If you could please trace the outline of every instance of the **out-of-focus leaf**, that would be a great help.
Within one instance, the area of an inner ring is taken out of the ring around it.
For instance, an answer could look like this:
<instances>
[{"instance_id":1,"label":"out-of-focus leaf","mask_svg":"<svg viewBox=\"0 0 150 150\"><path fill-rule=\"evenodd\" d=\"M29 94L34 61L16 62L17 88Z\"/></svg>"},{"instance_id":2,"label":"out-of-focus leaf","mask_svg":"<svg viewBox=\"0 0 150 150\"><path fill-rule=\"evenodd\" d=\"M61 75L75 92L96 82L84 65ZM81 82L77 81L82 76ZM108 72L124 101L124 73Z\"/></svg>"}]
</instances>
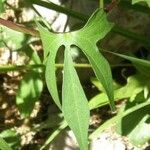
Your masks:
<instances>
[{"instance_id":1,"label":"out-of-focus leaf","mask_svg":"<svg viewBox=\"0 0 150 150\"><path fill-rule=\"evenodd\" d=\"M141 146L145 144L147 142L149 142L150 138L150 123L149 119L150 121L150 116L145 114L145 115L142 119L138 124L128 136L129 140L135 145L137 146Z\"/></svg>"},{"instance_id":2,"label":"out-of-focus leaf","mask_svg":"<svg viewBox=\"0 0 150 150\"><path fill-rule=\"evenodd\" d=\"M100 82L98 82L100 81L95 78L91 78L91 81L94 86L97 87L98 90L104 92L105 91L102 85Z\"/></svg>"},{"instance_id":3,"label":"out-of-focus leaf","mask_svg":"<svg viewBox=\"0 0 150 150\"><path fill-rule=\"evenodd\" d=\"M122 118L127 116L141 109L143 109L150 106L150 98L145 101L147 102L139 103L139 104L134 106L130 108L125 111L124 111L121 113L119 113L115 116L110 119L104 123L92 133L89 135L89 139L92 140L99 137L99 136L104 130L113 125L114 125L119 122ZM124 106L123 107L124 109Z\"/></svg>"},{"instance_id":4,"label":"out-of-focus leaf","mask_svg":"<svg viewBox=\"0 0 150 150\"><path fill-rule=\"evenodd\" d=\"M150 110L150 105L146 105L146 106L133 112L128 115L124 116L125 117L120 118L116 126L116 129L118 133L129 138L130 142L137 146L140 146L144 144L150 140L150 113L149 108ZM131 109L137 105L137 106L141 104L140 103L132 102L133 103L127 102L128 103L124 106L126 107L121 108L121 110L118 115L121 115L129 109ZM145 96L141 97L140 101L145 101L144 97ZM135 100L138 102L139 102L139 97Z\"/></svg>"},{"instance_id":5,"label":"out-of-focus leaf","mask_svg":"<svg viewBox=\"0 0 150 150\"><path fill-rule=\"evenodd\" d=\"M145 67L150 68L150 61L142 59L140 59L138 58L125 55L112 52L111 53L113 54L128 60L134 63Z\"/></svg>"},{"instance_id":6,"label":"out-of-focus leaf","mask_svg":"<svg viewBox=\"0 0 150 150\"><path fill-rule=\"evenodd\" d=\"M4 139L0 137L0 149L3 150L12 150L10 146L9 148L9 146Z\"/></svg>"},{"instance_id":7,"label":"out-of-focus leaf","mask_svg":"<svg viewBox=\"0 0 150 150\"><path fill-rule=\"evenodd\" d=\"M132 62L132 63L136 68L139 72L145 76L148 76L149 78L150 70L150 60L141 59L134 57L129 56L116 53L110 52L111 53L123 58L128 60Z\"/></svg>"},{"instance_id":8,"label":"out-of-focus leaf","mask_svg":"<svg viewBox=\"0 0 150 150\"><path fill-rule=\"evenodd\" d=\"M80 146L80 149L83 150L87 150L88 148L88 129L90 116L88 104L86 97L80 83L79 79L75 70L73 66L73 64L71 56L70 49L66 49L65 52L64 72L63 80L62 97L62 109L65 119L70 127L73 131L75 135Z\"/></svg>"},{"instance_id":9,"label":"out-of-focus leaf","mask_svg":"<svg viewBox=\"0 0 150 150\"><path fill-rule=\"evenodd\" d=\"M24 42L26 39L25 35L23 33L19 32L16 31L1 25L0 26L0 33L1 31L0 39L1 43L0 45L2 45L2 41L4 41L11 50L16 50L22 47Z\"/></svg>"},{"instance_id":10,"label":"out-of-focus leaf","mask_svg":"<svg viewBox=\"0 0 150 150\"><path fill-rule=\"evenodd\" d=\"M0 133L0 137L4 139L7 143L8 145L7 144L7 148L8 146L11 147L9 150L12 148L13 150L17 150L19 148L20 144L20 137L16 132L15 130L11 129L6 129L8 130L4 130L4 131ZM6 150L5 148L4 150Z\"/></svg>"},{"instance_id":11,"label":"out-of-focus leaf","mask_svg":"<svg viewBox=\"0 0 150 150\"><path fill-rule=\"evenodd\" d=\"M30 64L42 64L41 60L39 56L36 51L37 50L32 49L31 47L27 45L25 48L24 50L23 48L23 50L30 59L29 65Z\"/></svg>"},{"instance_id":12,"label":"out-of-focus leaf","mask_svg":"<svg viewBox=\"0 0 150 150\"><path fill-rule=\"evenodd\" d=\"M89 106L90 110L98 108L106 105L110 103L109 102L107 95L105 93L101 93L97 95L92 98L89 102Z\"/></svg>"},{"instance_id":13,"label":"out-of-focus leaf","mask_svg":"<svg viewBox=\"0 0 150 150\"><path fill-rule=\"evenodd\" d=\"M48 145L55 139L55 136L56 138L58 134L69 125L67 123L66 121L63 121L61 125L50 135L43 145L40 149L41 150L42 150Z\"/></svg>"},{"instance_id":14,"label":"out-of-focus leaf","mask_svg":"<svg viewBox=\"0 0 150 150\"><path fill-rule=\"evenodd\" d=\"M17 92L16 98L16 102L17 104L22 117L28 117L31 113L34 107L35 103L38 99L43 89L43 83L41 74L42 70L41 68L37 68L34 70L30 71L26 73L20 83L20 85ZM36 51L33 50L28 46L27 45L25 53L29 56L30 60L29 64L41 64L41 61Z\"/></svg>"},{"instance_id":15,"label":"out-of-focus leaf","mask_svg":"<svg viewBox=\"0 0 150 150\"><path fill-rule=\"evenodd\" d=\"M150 8L150 0L132 0L132 4L135 4L139 2L146 2Z\"/></svg>"},{"instance_id":16,"label":"out-of-focus leaf","mask_svg":"<svg viewBox=\"0 0 150 150\"><path fill-rule=\"evenodd\" d=\"M138 94L142 91L144 91L149 92L145 95L149 95L150 91L150 79L146 77L144 79L143 76L139 74L138 76L138 74L133 76L128 77L127 82L128 83L124 86L120 88L115 90L114 93L115 100L119 100L127 98L131 100L129 101L133 101ZM99 94L94 97L89 101L89 105L90 109L94 109L100 107L101 107L108 104L109 102L107 97L105 93L101 93ZM146 83L145 81L146 79Z\"/></svg>"},{"instance_id":17,"label":"out-of-focus leaf","mask_svg":"<svg viewBox=\"0 0 150 150\"><path fill-rule=\"evenodd\" d=\"M92 84L96 87L97 87L98 90L104 92L105 91L102 85L99 81L100 80L96 80L98 79L92 77L91 80ZM114 90L118 89L122 86L118 84L119 83L113 82L113 84Z\"/></svg>"},{"instance_id":18,"label":"out-of-focus leaf","mask_svg":"<svg viewBox=\"0 0 150 150\"><path fill-rule=\"evenodd\" d=\"M34 107L35 103L38 99L40 95L43 88L43 83L41 79L41 75L37 72L33 71L31 71L26 74L25 75L21 81L16 97L16 102L17 104L22 117L25 118L23 117L28 117L32 111Z\"/></svg>"},{"instance_id":19,"label":"out-of-focus leaf","mask_svg":"<svg viewBox=\"0 0 150 150\"><path fill-rule=\"evenodd\" d=\"M0 13L3 13L4 11L4 4L5 0L0 0Z\"/></svg>"}]
</instances>

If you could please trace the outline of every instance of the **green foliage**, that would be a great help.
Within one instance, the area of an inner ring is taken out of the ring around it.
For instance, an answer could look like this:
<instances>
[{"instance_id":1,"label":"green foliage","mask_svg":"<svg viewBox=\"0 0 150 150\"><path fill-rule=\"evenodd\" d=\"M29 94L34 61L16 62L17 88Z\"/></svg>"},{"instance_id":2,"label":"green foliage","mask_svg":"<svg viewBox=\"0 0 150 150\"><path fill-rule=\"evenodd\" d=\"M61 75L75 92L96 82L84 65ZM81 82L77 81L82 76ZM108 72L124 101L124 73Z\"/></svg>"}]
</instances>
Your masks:
<instances>
[{"instance_id":1,"label":"green foliage","mask_svg":"<svg viewBox=\"0 0 150 150\"><path fill-rule=\"evenodd\" d=\"M137 69L137 73L127 78L127 83L123 86L115 83L112 79L111 69L106 59L101 55L102 50L97 47L97 42L105 37L108 32L113 32L142 44L145 48L149 48L150 39L143 36L108 22L107 15L103 10L97 9L87 22L88 17L89 16L74 11L70 9L48 2L36 0L25 1L28 6L35 4L63 13L81 20L84 22L87 21L84 27L76 31L65 33L55 33L49 31L39 23L37 23L39 31L33 30L2 19L0 19L1 28L0 41L0 47L6 47L12 50L23 50L30 60L28 64L23 66L0 66L0 71L3 72L18 70L25 70L16 95L16 103L23 119L29 118L34 106L40 95L43 89L44 83L43 73L45 73L46 84L51 95L56 104L62 112L61 117L54 114L50 115L48 119L40 124L40 127L35 127L38 131L47 128L52 128L56 127L52 134L50 134L41 149L44 149L62 130L68 126L72 129L82 150L88 150L88 131L89 126L90 110L98 108L110 104L112 110L115 110L114 99L117 104L119 100L126 100L125 104L120 108L118 113L113 117L105 122L92 133L89 137L91 139L98 137L100 133L112 125L116 125L116 131L123 136L127 136L132 143L138 146L144 144L150 140L149 105L150 107L150 61L126 55L110 52L111 55L115 55L131 62L133 66ZM92 83L102 92L95 96L88 102L74 66L71 54L73 47L80 49L86 56L97 78L96 80L92 80ZM14 130L5 130L0 135L0 149L5 150L18 149L18 145L20 144L20 138ZM63 73L62 96L61 98L57 88L57 81L55 73L57 65L55 61L59 48L61 51L62 56L64 47L64 64ZM36 51L35 51L29 46L29 42L24 33L39 37L39 32L42 41L44 52L44 59L43 64ZM121 5L125 8L143 12L148 14L150 10L144 6L138 4L133 6L126 1L122 1L117 5ZM0 0L0 13L4 12L4 4L5 0ZM132 4L142 1L146 2L150 6L150 0L132 0ZM100 1L103 8L103 0Z\"/></svg>"},{"instance_id":2,"label":"green foliage","mask_svg":"<svg viewBox=\"0 0 150 150\"><path fill-rule=\"evenodd\" d=\"M0 137L0 149L3 150L12 150L6 142L5 140Z\"/></svg>"},{"instance_id":3,"label":"green foliage","mask_svg":"<svg viewBox=\"0 0 150 150\"><path fill-rule=\"evenodd\" d=\"M17 93L16 98L16 102L22 117L23 118L29 117L35 105L35 103L38 99L41 94L41 93L43 89L43 82L41 74L42 70L40 68L38 69L32 70L27 72L24 76L20 83ZM36 52L37 51L33 51L30 47L27 47L26 52L26 53L30 58L30 64L41 64L41 61L39 57Z\"/></svg>"},{"instance_id":4,"label":"green foliage","mask_svg":"<svg viewBox=\"0 0 150 150\"><path fill-rule=\"evenodd\" d=\"M127 84L125 86L118 88L114 90L114 97L116 101L119 100L127 98L131 100L129 101L133 101L138 94L143 91L148 92L146 95L150 94L149 93L150 85L150 79L147 77L143 78L143 75L139 74L136 75L128 77L127 82ZM94 97L89 101L89 105L90 109L94 109L100 107L101 107L108 104L109 102L107 97L105 93L104 94L103 92L99 94ZM101 85L99 86L100 88L101 86ZM146 79L146 83L145 81ZM98 85L98 83L96 84ZM146 90L148 91L145 91Z\"/></svg>"},{"instance_id":5,"label":"green foliage","mask_svg":"<svg viewBox=\"0 0 150 150\"><path fill-rule=\"evenodd\" d=\"M121 114L121 115L119 114L113 117L104 123L99 127L92 133L89 135L89 139L91 139L91 140L99 137L99 136L104 130L113 125L114 125L120 121L120 119L121 119L126 116L130 115L130 114L135 112L136 111L141 109L150 105L150 98L148 99L144 102L134 106L128 109Z\"/></svg>"},{"instance_id":6,"label":"green foliage","mask_svg":"<svg viewBox=\"0 0 150 150\"><path fill-rule=\"evenodd\" d=\"M150 138L150 126L149 122L150 116L149 118L150 112L149 113L150 106L148 105L144 107L135 111L128 115L118 120L116 127L117 132L123 136L127 136L131 142L132 143L137 146L139 146L143 145L147 142L149 142ZM122 116L122 114L128 109L132 109L132 107L136 105L135 101L134 104L128 102L125 107L121 108L120 113L117 114ZM144 96L142 100L142 97L141 99L137 98L136 101L145 101Z\"/></svg>"},{"instance_id":7,"label":"green foliage","mask_svg":"<svg viewBox=\"0 0 150 150\"><path fill-rule=\"evenodd\" d=\"M111 53L114 54L118 56L128 60L135 64L141 65L145 67L150 68L150 61L142 59L140 59L133 57L120 54L116 53Z\"/></svg>"},{"instance_id":8,"label":"green foliage","mask_svg":"<svg viewBox=\"0 0 150 150\"><path fill-rule=\"evenodd\" d=\"M101 132L107 128L112 124L116 124L117 130L118 133L124 136L127 136L132 143L137 146L143 145L144 144L150 140L149 131L150 127L149 120L149 116L150 88L150 79L148 75L143 76L143 73L139 73L130 77L127 79L127 83L124 87L120 87L115 90L114 93L115 100L128 99L128 100L124 107L121 107L118 114L114 117L111 119L107 121L91 134L89 138L92 139L98 137ZM108 100L105 94L103 93L102 93L91 99L89 103L90 109L91 109L104 106L104 105L108 104ZM150 68L150 64L149 61L140 59L133 57L114 53L117 55L126 59L130 60L138 69L139 65L146 69ZM101 85L97 84L99 88L101 88Z\"/></svg>"},{"instance_id":9,"label":"green foliage","mask_svg":"<svg viewBox=\"0 0 150 150\"><path fill-rule=\"evenodd\" d=\"M150 83L150 79L146 77L145 78L140 74L137 75L129 77L126 85L114 91L115 96L115 100L118 100L126 98L130 99L125 106L121 108L120 113L119 113L113 118L107 121L94 132L90 135L91 140L92 139L98 137L99 134L111 124L116 124L117 122L117 129L118 133L124 136L128 136L130 141L134 144L138 146L144 144L150 140L149 131L149 127L150 125L148 119L149 121L149 99ZM108 100L105 95L104 93L98 95L89 102L89 105L91 109L104 106L104 105L108 104ZM137 107L147 102L148 104L143 107L139 108ZM130 112L129 114L126 112Z\"/></svg>"},{"instance_id":10,"label":"green foliage","mask_svg":"<svg viewBox=\"0 0 150 150\"><path fill-rule=\"evenodd\" d=\"M4 130L4 131L0 133L0 145L1 143L0 148L3 150L13 150L11 149L16 150L17 150L20 144L20 137L16 132L15 130L11 129L6 129L8 130Z\"/></svg>"},{"instance_id":11,"label":"green foliage","mask_svg":"<svg viewBox=\"0 0 150 150\"><path fill-rule=\"evenodd\" d=\"M24 118L29 116L33 109L36 101L37 101L40 95L43 88L43 82L42 82L40 74L36 72L32 71L30 72L29 72L25 75L20 84L19 89L16 96L16 102L17 104L22 117Z\"/></svg>"}]
</instances>

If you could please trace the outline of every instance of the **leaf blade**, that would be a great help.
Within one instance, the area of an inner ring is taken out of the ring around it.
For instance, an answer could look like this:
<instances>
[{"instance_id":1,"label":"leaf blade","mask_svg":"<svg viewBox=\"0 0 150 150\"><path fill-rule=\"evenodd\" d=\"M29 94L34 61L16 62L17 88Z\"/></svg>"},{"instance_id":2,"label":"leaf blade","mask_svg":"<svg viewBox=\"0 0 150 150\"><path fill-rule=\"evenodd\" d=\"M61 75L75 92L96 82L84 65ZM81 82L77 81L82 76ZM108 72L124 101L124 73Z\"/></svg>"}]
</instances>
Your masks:
<instances>
[{"instance_id":1,"label":"leaf blade","mask_svg":"<svg viewBox=\"0 0 150 150\"><path fill-rule=\"evenodd\" d=\"M64 116L68 124L73 131L75 135L80 146L81 150L87 150L88 148L88 142L87 138L88 136L89 117L90 117L89 113L89 109L87 100L83 90L80 83L79 79L75 70L73 66L73 64L71 56L69 50L65 50L65 54L64 71L63 85L62 98L62 110L64 114ZM68 82L69 80L69 84Z\"/></svg>"}]
</instances>

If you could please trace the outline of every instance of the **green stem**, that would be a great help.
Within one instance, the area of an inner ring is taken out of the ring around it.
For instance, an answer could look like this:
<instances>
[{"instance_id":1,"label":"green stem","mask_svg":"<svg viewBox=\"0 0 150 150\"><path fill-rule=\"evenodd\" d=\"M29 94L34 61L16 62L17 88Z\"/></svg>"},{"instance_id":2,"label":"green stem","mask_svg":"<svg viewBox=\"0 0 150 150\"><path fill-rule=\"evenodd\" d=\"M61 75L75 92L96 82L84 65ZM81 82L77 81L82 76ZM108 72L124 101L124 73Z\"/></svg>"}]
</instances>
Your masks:
<instances>
[{"instance_id":1,"label":"green stem","mask_svg":"<svg viewBox=\"0 0 150 150\"><path fill-rule=\"evenodd\" d=\"M41 64L42 65L17 65L19 66L15 65L0 65L0 72L6 72L11 71L15 71L28 70L32 70L38 68L42 68L45 66Z\"/></svg>"},{"instance_id":2,"label":"green stem","mask_svg":"<svg viewBox=\"0 0 150 150\"><path fill-rule=\"evenodd\" d=\"M99 0L99 6L100 4L99 8L101 9L104 9L104 0Z\"/></svg>"},{"instance_id":3,"label":"green stem","mask_svg":"<svg viewBox=\"0 0 150 150\"><path fill-rule=\"evenodd\" d=\"M36 0L27 0L29 4L34 4L45 7L46 8L60 12L73 17L81 20L86 21L88 17L88 16L72 10L73 9L71 9L64 7L58 5L51 2L48 2Z\"/></svg>"},{"instance_id":4,"label":"green stem","mask_svg":"<svg viewBox=\"0 0 150 150\"><path fill-rule=\"evenodd\" d=\"M41 64L37 64L35 65L0 65L0 72L16 71L27 70L31 70L39 68L44 69L45 67L45 65ZM74 64L74 67L77 68L86 68L84 69L88 68L92 68L93 67L89 64ZM111 67L130 67L133 65L129 64L119 64L115 65L111 65ZM55 64L55 67L58 68L63 68L64 65L62 64Z\"/></svg>"},{"instance_id":5,"label":"green stem","mask_svg":"<svg viewBox=\"0 0 150 150\"><path fill-rule=\"evenodd\" d=\"M31 29L26 27L12 22L7 20L5 20L1 18L0 19L0 25L6 26L7 27L16 31L21 32L32 35L33 36L39 36L39 32L37 30Z\"/></svg>"}]
</instances>

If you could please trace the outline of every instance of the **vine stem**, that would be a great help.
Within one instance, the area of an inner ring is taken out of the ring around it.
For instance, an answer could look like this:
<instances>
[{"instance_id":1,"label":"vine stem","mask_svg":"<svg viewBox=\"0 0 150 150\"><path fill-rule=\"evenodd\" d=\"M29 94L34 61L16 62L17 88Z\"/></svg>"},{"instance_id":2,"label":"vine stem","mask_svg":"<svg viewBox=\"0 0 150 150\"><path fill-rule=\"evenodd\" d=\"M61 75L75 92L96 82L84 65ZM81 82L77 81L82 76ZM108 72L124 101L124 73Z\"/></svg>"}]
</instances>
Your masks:
<instances>
[{"instance_id":1,"label":"vine stem","mask_svg":"<svg viewBox=\"0 0 150 150\"><path fill-rule=\"evenodd\" d=\"M41 68L41 69L43 68L44 70L45 66L46 65L41 64L37 64L35 65L0 65L0 72L16 71L27 70L31 70ZM84 69L88 68L92 68L93 67L89 64L74 64L74 67L77 68L86 68ZM119 64L115 65L111 65L111 67L132 67L132 65L130 64ZM55 64L55 67L58 68L63 68L64 64Z\"/></svg>"}]
</instances>

